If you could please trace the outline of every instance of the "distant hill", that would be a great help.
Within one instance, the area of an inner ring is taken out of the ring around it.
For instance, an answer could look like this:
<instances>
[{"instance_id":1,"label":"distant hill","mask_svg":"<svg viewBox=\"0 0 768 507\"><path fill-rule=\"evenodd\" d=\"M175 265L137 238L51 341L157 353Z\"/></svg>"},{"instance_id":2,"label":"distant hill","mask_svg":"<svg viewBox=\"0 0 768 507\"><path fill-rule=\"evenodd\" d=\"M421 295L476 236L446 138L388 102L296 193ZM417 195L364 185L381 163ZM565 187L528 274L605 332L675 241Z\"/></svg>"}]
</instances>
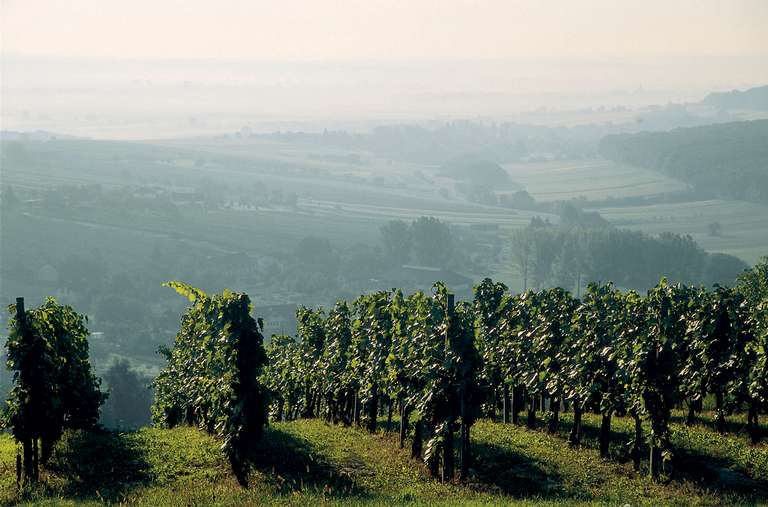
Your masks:
<instances>
[{"instance_id":1,"label":"distant hill","mask_svg":"<svg viewBox=\"0 0 768 507\"><path fill-rule=\"evenodd\" d=\"M60 134L43 130L29 131L22 131L0 130L0 140L7 141L46 141L54 139L83 139L85 138L70 135Z\"/></svg>"},{"instance_id":2,"label":"distant hill","mask_svg":"<svg viewBox=\"0 0 768 507\"><path fill-rule=\"evenodd\" d=\"M668 132L647 132L606 136L600 143L600 152L604 157L619 162L659 171L691 184L701 195L752 201L763 204L768 203L768 120L724 123L699 127L674 129Z\"/></svg>"},{"instance_id":3,"label":"distant hill","mask_svg":"<svg viewBox=\"0 0 768 507\"><path fill-rule=\"evenodd\" d=\"M721 92L711 93L703 99L702 104L704 104L724 109L739 109L768 110L768 85L749 89L743 91L735 90L728 92Z\"/></svg>"},{"instance_id":4,"label":"distant hill","mask_svg":"<svg viewBox=\"0 0 768 507\"><path fill-rule=\"evenodd\" d=\"M466 181L476 185L489 186L506 184L510 182L508 173L498 164L494 162L472 156L462 156L450 160L441 166L440 171L440 175L461 181Z\"/></svg>"}]
</instances>

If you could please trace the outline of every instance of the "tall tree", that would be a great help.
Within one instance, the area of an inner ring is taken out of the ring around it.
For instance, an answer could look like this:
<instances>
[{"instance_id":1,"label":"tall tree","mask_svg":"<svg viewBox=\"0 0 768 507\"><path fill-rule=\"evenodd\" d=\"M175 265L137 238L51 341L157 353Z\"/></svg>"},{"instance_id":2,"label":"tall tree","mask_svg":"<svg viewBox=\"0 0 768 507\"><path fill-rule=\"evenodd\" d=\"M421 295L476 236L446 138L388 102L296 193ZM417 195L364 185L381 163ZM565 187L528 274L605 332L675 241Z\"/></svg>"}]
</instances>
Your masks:
<instances>
[{"instance_id":1,"label":"tall tree","mask_svg":"<svg viewBox=\"0 0 768 507\"><path fill-rule=\"evenodd\" d=\"M396 266L400 266L408 262L413 246L413 241L410 228L407 223L401 220L392 220L381 226L380 230L381 236L381 240L386 256L387 261Z\"/></svg>"},{"instance_id":2,"label":"tall tree","mask_svg":"<svg viewBox=\"0 0 768 507\"><path fill-rule=\"evenodd\" d=\"M431 266L444 267L451 259L453 255L454 241L450 230L447 224L434 217L429 217L423 216L412 222L411 227L411 233L413 240L414 255L417 262L423 265Z\"/></svg>"},{"instance_id":3,"label":"tall tree","mask_svg":"<svg viewBox=\"0 0 768 507\"><path fill-rule=\"evenodd\" d=\"M513 231L511 239L510 248L512 261L523 281L522 291L528 290L528 281L533 265L533 260L534 246L533 235L530 228L524 228Z\"/></svg>"}]
</instances>

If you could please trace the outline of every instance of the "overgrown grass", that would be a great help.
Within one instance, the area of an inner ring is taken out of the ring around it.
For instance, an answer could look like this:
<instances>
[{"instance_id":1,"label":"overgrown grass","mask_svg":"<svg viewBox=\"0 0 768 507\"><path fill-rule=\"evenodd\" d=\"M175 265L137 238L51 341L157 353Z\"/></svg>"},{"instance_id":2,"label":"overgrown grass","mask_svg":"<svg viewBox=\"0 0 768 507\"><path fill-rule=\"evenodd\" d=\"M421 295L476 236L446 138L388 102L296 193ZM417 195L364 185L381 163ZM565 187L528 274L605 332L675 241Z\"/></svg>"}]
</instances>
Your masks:
<instances>
[{"instance_id":1,"label":"overgrown grass","mask_svg":"<svg viewBox=\"0 0 768 507\"><path fill-rule=\"evenodd\" d=\"M678 473L665 483L655 483L633 469L626 452L633 421L615 417L610 460L601 460L596 446L599 416L585 415L583 446L571 449L565 442L571 415L565 413L558 434L480 420L472 430L476 454L468 484L442 484L427 477L424 467L398 447L396 434L381 431L371 436L360 428L343 428L312 419L271 425L255 459L250 489L240 489L214 439L194 428L148 429L125 433L70 433L61 441L43 475L42 484L33 491L16 492L14 464L17 447L8 435L0 435L0 504L5 505L98 505L103 503L152 506L179 505L312 505L316 504L373 505L491 505L502 504L527 505L718 505L759 504L768 502L768 449L764 443L753 447L744 434L717 435L708 416L692 428L675 421L673 428ZM737 430L741 427L733 420L729 429Z\"/></svg>"}]
</instances>

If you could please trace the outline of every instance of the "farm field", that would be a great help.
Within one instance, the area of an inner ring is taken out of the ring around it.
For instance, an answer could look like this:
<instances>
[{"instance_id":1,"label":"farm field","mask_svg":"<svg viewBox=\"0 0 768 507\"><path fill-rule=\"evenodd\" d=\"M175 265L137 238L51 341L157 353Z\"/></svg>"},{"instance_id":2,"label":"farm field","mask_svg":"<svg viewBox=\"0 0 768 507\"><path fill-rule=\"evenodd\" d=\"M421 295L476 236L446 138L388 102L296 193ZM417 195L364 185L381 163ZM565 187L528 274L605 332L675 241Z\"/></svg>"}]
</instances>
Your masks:
<instances>
[{"instance_id":1,"label":"farm field","mask_svg":"<svg viewBox=\"0 0 768 507\"><path fill-rule=\"evenodd\" d=\"M335 505L627 505L748 505L764 503L768 497L768 449L765 444L750 447L746 436L735 432L722 437L712 430L709 416L690 428L680 424L683 414L676 414L673 433L680 473L666 483L656 483L632 469L623 448L631 433L631 420L615 418L611 460L601 460L596 448L600 417L586 414L582 448L569 448L565 439L571 414L565 414L558 435L482 420L473 427L473 444L478 453L468 484L443 484L426 476L423 466L397 447L396 433L384 433L384 421L374 436L361 429L336 426L315 419L271 424L260 447L249 489L240 489L214 439L194 428L183 427L170 430L150 428L136 432L95 434L69 433L58 445L49 466L42 472L42 488L23 499L16 495L13 469L16 449L9 436L0 435L0 504L6 505L99 505L104 502L128 505L174 506L179 505L304 505L321 503ZM743 421L729 418L729 430L736 432Z\"/></svg>"},{"instance_id":2,"label":"farm field","mask_svg":"<svg viewBox=\"0 0 768 507\"><path fill-rule=\"evenodd\" d=\"M456 196L451 181L435 176L438 167L380 159L368 153L260 140L212 139L165 141L159 144L82 141L55 141L37 144L30 152L41 153L41 161L33 169L6 164L2 182L14 185L97 184L108 186L139 184L185 185L185 179L223 178L240 190L265 186L297 194L297 208L273 206L259 203L257 210L227 210L194 217L195 226L163 225L155 219L145 232L166 234L169 228L178 235L201 238L208 234L210 241L227 250L267 247L260 241L250 241L249 235L269 234L274 250L282 250L306 235L325 234L334 242L375 242L378 226L390 219L411 219L425 215L438 217L454 224L496 224L502 232L527 225L531 216L547 214L473 204ZM692 235L706 250L734 254L751 264L768 251L768 206L737 201L718 200L617 207L605 206L604 199L649 196L685 191L689 186L658 173L599 159L587 160L538 162L504 165L513 180L540 202L576 198L603 201L597 211L616 226L634 228L649 233L672 232ZM135 219L120 225L121 216L99 215L100 223L137 228ZM722 224L722 237L709 236L708 225L716 220ZM76 154L86 149L87 160Z\"/></svg>"},{"instance_id":3,"label":"farm field","mask_svg":"<svg viewBox=\"0 0 768 507\"><path fill-rule=\"evenodd\" d=\"M768 206L742 201L713 199L709 200L609 207L603 202L601 206L591 208L587 201L586 207L598 212L613 225L655 234L670 232L689 235L707 251L734 255L751 264L768 253ZM683 191L688 188L686 184L649 170L621 165L605 160L587 161L562 161L505 165L512 178L521 183L534 198L544 202L561 199L580 198L602 201L613 198L654 196L666 193ZM710 236L708 226L714 222L720 223L723 232L718 236Z\"/></svg>"},{"instance_id":4,"label":"farm field","mask_svg":"<svg viewBox=\"0 0 768 507\"><path fill-rule=\"evenodd\" d=\"M599 159L586 160L537 162L518 164L507 164L503 166L514 180L523 185L530 194L538 201L545 202L583 197L589 200L601 200L611 198L650 196L683 191L689 188L686 184L649 170L621 165L611 161Z\"/></svg>"},{"instance_id":5,"label":"farm field","mask_svg":"<svg viewBox=\"0 0 768 507\"><path fill-rule=\"evenodd\" d=\"M509 259L507 239L512 231L527 226L532 216L545 216L555 223L558 217L537 211L518 210L470 203L456 194L453 181L437 176L437 167L382 159L369 153L261 140L213 139L162 141L154 144L69 140L29 143L25 155L33 164L4 164L2 181L20 188L62 185L98 184L107 189L153 184L164 187L205 186L209 181L222 180L242 195L253 196L249 206L218 207L203 213L193 208L180 207L178 216L144 212L140 209L73 207L62 210L33 209L13 219L3 219L3 293L11 296L22 291L30 296L46 293L29 272L35 273L55 256L46 246L55 243L58 251L71 255L100 255L129 270L141 265L157 249L175 254L181 263L209 263L218 256L244 252L262 259L281 259L307 236L325 237L338 249L380 244L379 227L394 218L409 221L422 216L433 216L459 227L488 226L501 245L502 258L484 263L482 271L461 273L478 281L482 275L495 278L518 290L524 283ZM613 225L651 233L672 232L691 235L706 251L733 254L752 264L768 252L768 206L738 201L715 200L618 207L605 205L608 197L654 196L664 192L685 190L687 186L657 173L597 159L589 160L540 162L506 165L512 179L541 202L582 197L601 202L596 210ZM291 293L271 290L265 295L259 286L238 283L230 288L269 298L258 305L291 301ZM270 203L262 189L296 195L295 206ZM710 236L708 226L717 220L721 226L721 236Z\"/></svg>"},{"instance_id":6,"label":"farm field","mask_svg":"<svg viewBox=\"0 0 768 507\"><path fill-rule=\"evenodd\" d=\"M643 206L634 206L610 208L597 208L601 215L616 226L635 229L654 234L669 232L688 234L706 250L734 255L752 264L768 253L768 207L743 201L708 200ZM709 233L708 226L714 222L720 223L722 230L721 235L714 236Z\"/></svg>"}]
</instances>

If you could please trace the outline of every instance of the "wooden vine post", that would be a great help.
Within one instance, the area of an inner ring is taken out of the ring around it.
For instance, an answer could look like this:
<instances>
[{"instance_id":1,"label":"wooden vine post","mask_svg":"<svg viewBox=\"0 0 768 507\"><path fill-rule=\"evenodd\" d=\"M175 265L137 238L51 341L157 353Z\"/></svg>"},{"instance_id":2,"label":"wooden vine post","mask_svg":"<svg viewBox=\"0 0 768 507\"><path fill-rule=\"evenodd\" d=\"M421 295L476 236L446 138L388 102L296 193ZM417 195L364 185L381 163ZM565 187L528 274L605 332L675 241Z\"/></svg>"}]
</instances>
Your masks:
<instances>
[{"instance_id":1,"label":"wooden vine post","mask_svg":"<svg viewBox=\"0 0 768 507\"><path fill-rule=\"evenodd\" d=\"M454 473L454 448L453 439L454 411L453 407L447 406L447 411L448 415L443 443L443 455L442 482L448 482L452 480ZM451 325L454 318L455 308L454 294L446 293L446 315L445 338L445 356L448 357L453 353L451 339Z\"/></svg>"},{"instance_id":2,"label":"wooden vine post","mask_svg":"<svg viewBox=\"0 0 768 507\"><path fill-rule=\"evenodd\" d=\"M23 477L24 483L30 482L35 484L39 477L38 473L36 448L33 444L34 440L28 431L22 440L23 452ZM26 320L25 303L23 297L16 297L16 318L18 325L20 335L26 339L31 337L28 332ZM35 379L27 378L25 380L31 385ZM22 375L27 376L25 375L27 368L22 368ZM17 471L17 478L21 472ZM19 464L19 460L17 460L17 467ZM37 350L34 346L32 350Z\"/></svg>"}]
</instances>

